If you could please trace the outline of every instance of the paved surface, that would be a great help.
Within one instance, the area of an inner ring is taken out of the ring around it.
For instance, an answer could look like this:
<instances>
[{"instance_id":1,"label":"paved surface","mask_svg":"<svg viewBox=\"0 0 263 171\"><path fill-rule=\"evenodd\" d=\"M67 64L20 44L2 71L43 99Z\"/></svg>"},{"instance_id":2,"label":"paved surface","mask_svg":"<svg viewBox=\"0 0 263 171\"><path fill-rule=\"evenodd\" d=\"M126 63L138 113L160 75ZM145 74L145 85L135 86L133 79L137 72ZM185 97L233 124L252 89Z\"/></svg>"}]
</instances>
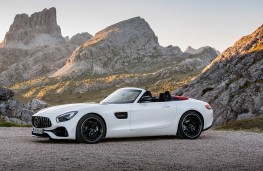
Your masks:
<instances>
[{"instance_id":1,"label":"paved surface","mask_svg":"<svg viewBox=\"0 0 263 171\"><path fill-rule=\"evenodd\" d=\"M97 144L90 145L88 144L80 144L73 141L50 141L46 139L30 137L31 128L0 128L0 170L28 170L57 170L61 171L74 170L150 170L242 170L263 170L263 134L243 132L209 131L204 132L198 140L183 140L172 137L161 137L122 139L109 139Z\"/></svg>"}]
</instances>

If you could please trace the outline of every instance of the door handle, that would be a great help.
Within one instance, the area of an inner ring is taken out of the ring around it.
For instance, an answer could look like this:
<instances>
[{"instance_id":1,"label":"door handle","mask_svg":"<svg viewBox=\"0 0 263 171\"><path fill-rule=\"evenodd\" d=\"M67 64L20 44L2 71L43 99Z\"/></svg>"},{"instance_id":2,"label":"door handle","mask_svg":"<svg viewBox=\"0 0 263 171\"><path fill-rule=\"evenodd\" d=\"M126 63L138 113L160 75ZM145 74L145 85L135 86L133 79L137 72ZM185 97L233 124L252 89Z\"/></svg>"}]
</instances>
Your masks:
<instances>
[{"instance_id":1,"label":"door handle","mask_svg":"<svg viewBox=\"0 0 263 171\"><path fill-rule=\"evenodd\" d=\"M170 106L164 106L161 108L168 108L172 106Z\"/></svg>"}]
</instances>

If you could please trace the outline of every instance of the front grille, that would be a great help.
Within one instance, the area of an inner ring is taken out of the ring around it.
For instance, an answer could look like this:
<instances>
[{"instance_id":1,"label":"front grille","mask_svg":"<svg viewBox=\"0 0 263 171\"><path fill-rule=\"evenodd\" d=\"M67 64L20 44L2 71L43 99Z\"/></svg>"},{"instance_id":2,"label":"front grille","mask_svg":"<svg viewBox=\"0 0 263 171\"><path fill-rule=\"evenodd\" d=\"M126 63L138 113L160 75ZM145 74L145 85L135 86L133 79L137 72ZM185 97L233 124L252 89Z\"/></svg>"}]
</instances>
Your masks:
<instances>
[{"instance_id":1,"label":"front grille","mask_svg":"<svg viewBox=\"0 0 263 171\"><path fill-rule=\"evenodd\" d=\"M46 117L34 116L32 118L32 125L37 128L44 128L51 127L52 125L50 119Z\"/></svg>"}]
</instances>

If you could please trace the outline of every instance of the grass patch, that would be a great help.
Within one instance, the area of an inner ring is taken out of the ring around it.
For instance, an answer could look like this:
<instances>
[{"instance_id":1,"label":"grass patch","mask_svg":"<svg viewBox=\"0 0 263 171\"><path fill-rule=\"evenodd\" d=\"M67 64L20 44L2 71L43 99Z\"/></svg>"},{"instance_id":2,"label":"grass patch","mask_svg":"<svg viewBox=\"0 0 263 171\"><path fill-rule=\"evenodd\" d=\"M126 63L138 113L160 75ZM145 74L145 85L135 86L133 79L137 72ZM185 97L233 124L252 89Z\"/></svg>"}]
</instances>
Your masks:
<instances>
[{"instance_id":1,"label":"grass patch","mask_svg":"<svg viewBox=\"0 0 263 171\"><path fill-rule=\"evenodd\" d=\"M18 83L14 85L10 88L16 91L15 98L22 102L23 104L27 104L32 98L37 98L42 100L46 102L51 105L57 105L70 103L91 102L100 102L103 98L111 93L117 89L123 87L139 87L147 89L151 91L153 95L159 95L160 92L168 91L172 92L179 87L187 84L194 77L195 77L201 73L202 69L190 70L188 71L184 68L182 72L177 71L177 69L173 69L181 66L174 64L166 68L160 70L160 67L154 69L151 73L151 71L139 73L127 74L97 75L93 76L85 75L86 74L81 75L76 78L72 79L64 77L60 78L40 78L33 80ZM78 88L83 91L74 92ZM129 81L133 79L135 81Z\"/></svg>"},{"instance_id":2,"label":"grass patch","mask_svg":"<svg viewBox=\"0 0 263 171\"><path fill-rule=\"evenodd\" d=\"M27 98L18 93L15 93L14 98L24 104L26 104L33 98Z\"/></svg>"},{"instance_id":3,"label":"grass patch","mask_svg":"<svg viewBox=\"0 0 263 171\"><path fill-rule=\"evenodd\" d=\"M261 116L257 117L248 119L244 119L237 121L230 121L230 122L226 124L216 128L215 130L235 130L240 131L240 130L244 131L248 131L253 132L263 133L263 116Z\"/></svg>"},{"instance_id":4,"label":"grass patch","mask_svg":"<svg viewBox=\"0 0 263 171\"><path fill-rule=\"evenodd\" d=\"M13 123L12 122L8 122L4 121L0 116L0 127L32 127L32 125L30 124L26 124L22 125Z\"/></svg>"}]
</instances>

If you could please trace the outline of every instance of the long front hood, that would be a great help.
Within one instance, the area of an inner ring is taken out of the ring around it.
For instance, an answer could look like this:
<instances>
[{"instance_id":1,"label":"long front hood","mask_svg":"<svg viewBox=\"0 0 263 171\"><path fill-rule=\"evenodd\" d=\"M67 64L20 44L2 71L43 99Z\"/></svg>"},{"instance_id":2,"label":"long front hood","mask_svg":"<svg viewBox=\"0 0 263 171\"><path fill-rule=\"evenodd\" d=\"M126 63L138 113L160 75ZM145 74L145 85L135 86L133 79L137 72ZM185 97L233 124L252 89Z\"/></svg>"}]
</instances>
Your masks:
<instances>
[{"instance_id":1,"label":"long front hood","mask_svg":"<svg viewBox=\"0 0 263 171\"><path fill-rule=\"evenodd\" d=\"M34 116L42 115L40 116L47 115L61 114L72 111L77 111L83 108L87 108L101 105L100 104L86 103L75 103L77 104L72 104L60 105L47 108L40 111L33 115Z\"/></svg>"}]
</instances>

